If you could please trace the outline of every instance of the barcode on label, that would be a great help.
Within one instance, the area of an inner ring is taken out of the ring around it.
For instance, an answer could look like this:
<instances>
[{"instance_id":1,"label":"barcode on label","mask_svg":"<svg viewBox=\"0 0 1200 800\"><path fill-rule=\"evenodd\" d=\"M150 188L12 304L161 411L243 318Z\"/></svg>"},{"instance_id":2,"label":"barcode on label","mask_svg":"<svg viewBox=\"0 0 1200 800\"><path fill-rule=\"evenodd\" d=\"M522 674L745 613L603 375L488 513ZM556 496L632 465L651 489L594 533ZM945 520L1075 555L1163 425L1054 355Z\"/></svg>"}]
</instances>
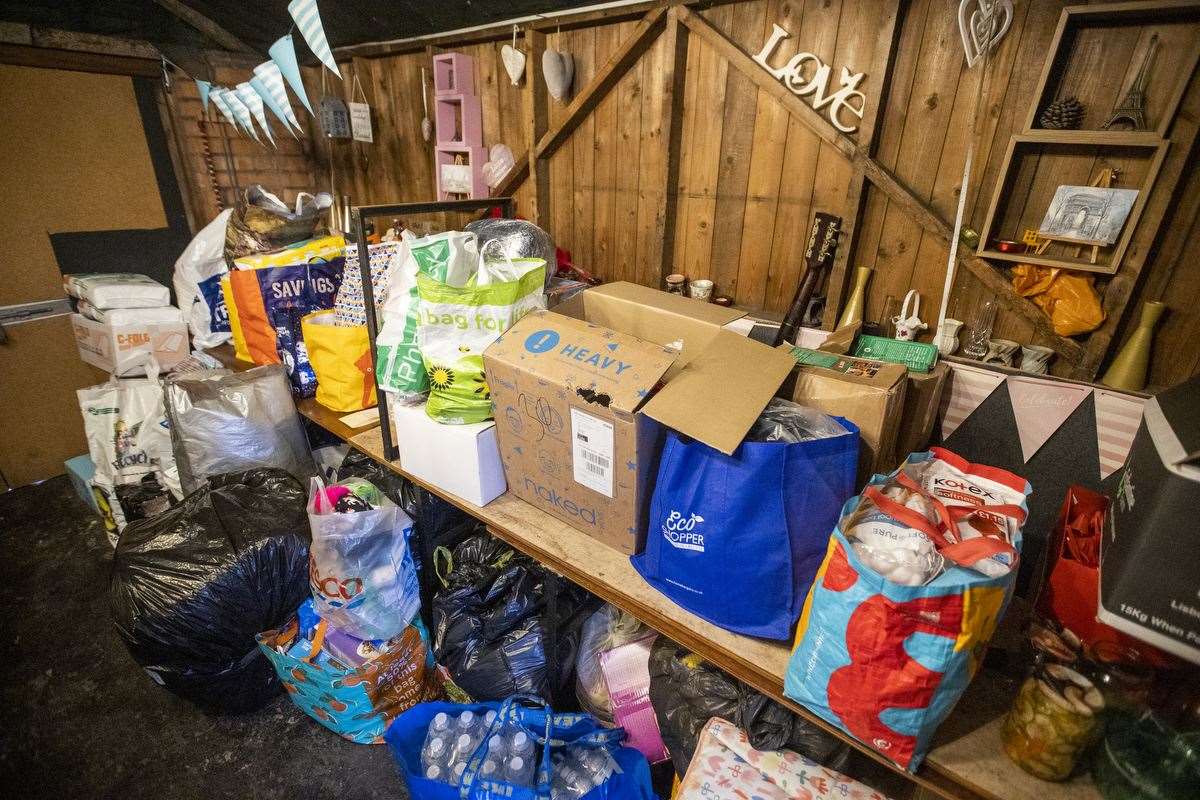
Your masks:
<instances>
[{"instance_id":1,"label":"barcode on label","mask_svg":"<svg viewBox=\"0 0 1200 800\"><path fill-rule=\"evenodd\" d=\"M573 477L576 482L608 497L613 497L613 425L576 409L571 409L573 440Z\"/></svg>"}]
</instances>

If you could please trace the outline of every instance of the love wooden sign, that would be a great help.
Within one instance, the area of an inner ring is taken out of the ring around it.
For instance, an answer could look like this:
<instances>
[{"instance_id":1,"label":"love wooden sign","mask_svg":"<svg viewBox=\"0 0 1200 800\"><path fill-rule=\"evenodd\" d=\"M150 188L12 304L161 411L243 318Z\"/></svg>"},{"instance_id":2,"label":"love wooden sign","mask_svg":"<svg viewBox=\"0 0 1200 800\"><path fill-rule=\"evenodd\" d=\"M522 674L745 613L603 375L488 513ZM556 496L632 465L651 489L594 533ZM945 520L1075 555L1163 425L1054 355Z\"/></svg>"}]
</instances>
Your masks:
<instances>
[{"instance_id":1,"label":"love wooden sign","mask_svg":"<svg viewBox=\"0 0 1200 800\"><path fill-rule=\"evenodd\" d=\"M856 89L864 77L864 73L852 73L847 67L842 67L840 75L840 88L830 94L831 67L823 63L816 55L809 52L799 52L779 68L770 66L770 59L782 40L790 37L790 32L774 23L772 33L760 52L753 59L797 96L811 96L812 107L819 111L824 109L831 123L839 130L845 133L855 132L863 116L866 97Z\"/></svg>"}]
</instances>

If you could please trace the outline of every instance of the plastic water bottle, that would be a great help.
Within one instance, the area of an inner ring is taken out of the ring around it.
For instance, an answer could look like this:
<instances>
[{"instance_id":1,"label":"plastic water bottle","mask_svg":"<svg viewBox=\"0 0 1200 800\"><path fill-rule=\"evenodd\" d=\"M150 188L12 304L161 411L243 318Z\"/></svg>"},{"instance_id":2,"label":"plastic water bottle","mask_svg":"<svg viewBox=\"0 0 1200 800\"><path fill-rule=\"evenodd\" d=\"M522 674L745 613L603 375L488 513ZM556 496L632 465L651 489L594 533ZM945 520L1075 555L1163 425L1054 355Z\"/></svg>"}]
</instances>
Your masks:
<instances>
[{"instance_id":1,"label":"plastic water bottle","mask_svg":"<svg viewBox=\"0 0 1200 800\"><path fill-rule=\"evenodd\" d=\"M477 736L472 733L462 733L457 738L452 749L451 760L464 762L470 758L478 746L479 742Z\"/></svg>"},{"instance_id":2,"label":"plastic water bottle","mask_svg":"<svg viewBox=\"0 0 1200 800\"><path fill-rule=\"evenodd\" d=\"M478 728L480 724L480 720L474 712L468 710L462 712L458 717L455 724L456 732L460 734L467 733L474 733Z\"/></svg>"},{"instance_id":3,"label":"plastic water bottle","mask_svg":"<svg viewBox=\"0 0 1200 800\"><path fill-rule=\"evenodd\" d=\"M514 756L508 760L505 767L504 780L515 785L528 786L532 786L533 768L533 764L520 756Z\"/></svg>"},{"instance_id":4,"label":"plastic water bottle","mask_svg":"<svg viewBox=\"0 0 1200 800\"><path fill-rule=\"evenodd\" d=\"M502 764L508 754L508 747L504 736L498 735L494 735L488 740L486 748L486 757L498 764Z\"/></svg>"},{"instance_id":5,"label":"plastic water bottle","mask_svg":"<svg viewBox=\"0 0 1200 800\"><path fill-rule=\"evenodd\" d=\"M435 715L430 724L428 729L430 734L444 735L448 733L450 728L451 723L449 715L444 712L440 712Z\"/></svg>"},{"instance_id":6,"label":"plastic water bottle","mask_svg":"<svg viewBox=\"0 0 1200 800\"><path fill-rule=\"evenodd\" d=\"M573 766L567 759L556 769L552 782L551 792L553 800L577 800L594 788L594 784L586 773Z\"/></svg>"},{"instance_id":7,"label":"plastic water bottle","mask_svg":"<svg viewBox=\"0 0 1200 800\"><path fill-rule=\"evenodd\" d=\"M445 772L443 767L435 764L426 766L424 773L425 777L430 780L442 782L446 782Z\"/></svg>"},{"instance_id":8,"label":"plastic water bottle","mask_svg":"<svg viewBox=\"0 0 1200 800\"><path fill-rule=\"evenodd\" d=\"M488 758L483 761L477 774L477 777L482 780L500 780L500 771L499 762L490 758Z\"/></svg>"},{"instance_id":9,"label":"plastic water bottle","mask_svg":"<svg viewBox=\"0 0 1200 800\"><path fill-rule=\"evenodd\" d=\"M497 714L496 710L488 710L483 717L483 725L485 729L490 729L496 720Z\"/></svg>"},{"instance_id":10,"label":"plastic water bottle","mask_svg":"<svg viewBox=\"0 0 1200 800\"><path fill-rule=\"evenodd\" d=\"M446 766L450 756L450 745L445 737L430 734L427 738L421 752L421 763L424 768L435 765L442 767Z\"/></svg>"},{"instance_id":11,"label":"plastic water bottle","mask_svg":"<svg viewBox=\"0 0 1200 800\"><path fill-rule=\"evenodd\" d=\"M449 784L453 786L459 786L461 783L463 775L467 766L465 761L459 761L451 768Z\"/></svg>"},{"instance_id":12,"label":"plastic water bottle","mask_svg":"<svg viewBox=\"0 0 1200 800\"><path fill-rule=\"evenodd\" d=\"M571 749L572 759L580 772L586 774L593 786L598 786L605 782L611 775L613 771L613 765L611 757L606 751L592 748L581 748L577 747Z\"/></svg>"},{"instance_id":13,"label":"plastic water bottle","mask_svg":"<svg viewBox=\"0 0 1200 800\"><path fill-rule=\"evenodd\" d=\"M525 731L517 731L509 738L508 745L508 751L513 756L520 756L526 763L531 763L534 748L533 741Z\"/></svg>"}]
</instances>

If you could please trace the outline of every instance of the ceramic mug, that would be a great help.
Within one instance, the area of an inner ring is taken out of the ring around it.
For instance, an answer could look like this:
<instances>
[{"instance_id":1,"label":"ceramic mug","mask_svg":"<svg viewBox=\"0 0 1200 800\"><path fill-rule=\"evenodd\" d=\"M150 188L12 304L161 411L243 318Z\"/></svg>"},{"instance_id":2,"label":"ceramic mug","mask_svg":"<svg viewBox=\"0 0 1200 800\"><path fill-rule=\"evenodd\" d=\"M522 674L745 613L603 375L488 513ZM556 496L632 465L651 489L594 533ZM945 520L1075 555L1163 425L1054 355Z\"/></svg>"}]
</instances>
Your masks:
<instances>
[{"instance_id":1,"label":"ceramic mug","mask_svg":"<svg viewBox=\"0 0 1200 800\"><path fill-rule=\"evenodd\" d=\"M1048 367L1048 363L1055 353L1052 349L1044 346L1034 345L1022 345L1021 352L1020 370L1034 374L1046 374Z\"/></svg>"},{"instance_id":2,"label":"ceramic mug","mask_svg":"<svg viewBox=\"0 0 1200 800\"><path fill-rule=\"evenodd\" d=\"M1019 343L1011 340L1001 339L991 339L989 341L987 353L983 359L984 363L998 364L1011 367L1013 358L1021 346Z\"/></svg>"},{"instance_id":3,"label":"ceramic mug","mask_svg":"<svg viewBox=\"0 0 1200 800\"><path fill-rule=\"evenodd\" d=\"M706 302L711 300L714 285L712 280L701 279L699 280L694 280L689 283L689 297Z\"/></svg>"},{"instance_id":4,"label":"ceramic mug","mask_svg":"<svg viewBox=\"0 0 1200 800\"><path fill-rule=\"evenodd\" d=\"M948 356L954 353L959 346L958 335L964 323L959 320L951 318L944 318L934 339L941 356Z\"/></svg>"}]
</instances>

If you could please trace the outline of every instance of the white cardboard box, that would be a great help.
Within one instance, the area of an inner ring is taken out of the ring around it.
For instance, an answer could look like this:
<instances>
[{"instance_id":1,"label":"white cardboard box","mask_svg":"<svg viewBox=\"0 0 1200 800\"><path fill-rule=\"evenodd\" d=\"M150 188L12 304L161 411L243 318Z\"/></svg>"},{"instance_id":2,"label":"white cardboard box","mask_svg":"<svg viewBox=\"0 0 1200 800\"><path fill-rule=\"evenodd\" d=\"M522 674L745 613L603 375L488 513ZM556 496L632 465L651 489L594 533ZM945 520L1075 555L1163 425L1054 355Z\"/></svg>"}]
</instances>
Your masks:
<instances>
[{"instance_id":1,"label":"white cardboard box","mask_svg":"<svg viewBox=\"0 0 1200 800\"><path fill-rule=\"evenodd\" d=\"M466 425L444 425L429 418L423 405L406 405L393 401L389 405L397 442L401 468L410 474L476 505L483 506L506 491L506 484L495 432L495 423L491 421Z\"/></svg>"},{"instance_id":2,"label":"white cardboard box","mask_svg":"<svg viewBox=\"0 0 1200 800\"><path fill-rule=\"evenodd\" d=\"M153 354L161 371L165 372L189 356L188 331L186 323L160 323L117 325L96 321L78 314L72 314L71 321L78 350L82 360L119 377L145 375L144 362L146 355Z\"/></svg>"}]
</instances>

